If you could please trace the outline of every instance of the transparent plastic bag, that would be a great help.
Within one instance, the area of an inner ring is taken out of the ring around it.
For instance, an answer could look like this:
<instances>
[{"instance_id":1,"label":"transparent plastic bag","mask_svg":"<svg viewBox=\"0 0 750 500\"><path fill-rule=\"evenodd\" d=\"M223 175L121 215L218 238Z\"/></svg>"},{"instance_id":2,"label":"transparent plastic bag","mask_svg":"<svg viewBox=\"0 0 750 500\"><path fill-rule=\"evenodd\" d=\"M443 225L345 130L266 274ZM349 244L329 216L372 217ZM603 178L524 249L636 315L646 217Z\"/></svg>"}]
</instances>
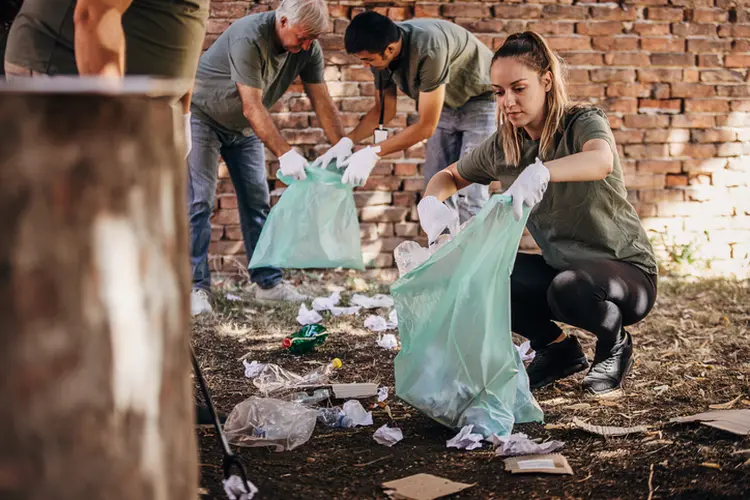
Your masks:
<instances>
[{"instance_id":1,"label":"transparent plastic bag","mask_svg":"<svg viewBox=\"0 0 750 500\"><path fill-rule=\"evenodd\" d=\"M230 443L238 446L257 447L269 446L274 447L276 451L292 450L309 440L314 429L317 416L316 410L300 404L271 398L250 397L236 406L229 415L224 426L224 430Z\"/></svg>"},{"instance_id":2,"label":"transparent plastic bag","mask_svg":"<svg viewBox=\"0 0 750 500\"><path fill-rule=\"evenodd\" d=\"M327 169L315 168L306 168L307 179L302 181L279 175L279 179L289 186L271 211L265 223L250 263L249 268L269 267L292 268L348 268L361 270L365 268L361 248L360 229L351 185L341 183L342 175L333 162Z\"/></svg>"},{"instance_id":3,"label":"transparent plastic bag","mask_svg":"<svg viewBox=\"0 0 750 500\"><path fill-rule=\"evenodd\" d=\"M402 399L444 425L457 429L472 424L475 432L487 437L493 434L509 435L515 422L543 421L543 413L531 394L525 368L511 338L510 323L510 276L528 212L521 221L514 221L509 196L497 195L491 198L480 213L450 241L436 251L429 259L401 277L391 288L399 320L399 331L402 348L395 360L396 393Z\"/></svg>"}]
</instances>

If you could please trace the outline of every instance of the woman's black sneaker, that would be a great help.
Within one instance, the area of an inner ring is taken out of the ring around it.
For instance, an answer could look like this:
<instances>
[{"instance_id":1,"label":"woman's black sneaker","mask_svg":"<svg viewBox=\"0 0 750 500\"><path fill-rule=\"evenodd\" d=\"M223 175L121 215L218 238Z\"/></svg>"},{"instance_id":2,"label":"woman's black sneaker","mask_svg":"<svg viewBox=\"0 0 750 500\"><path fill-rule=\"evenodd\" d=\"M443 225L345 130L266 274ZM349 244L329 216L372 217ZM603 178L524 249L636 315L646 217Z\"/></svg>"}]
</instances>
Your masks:
<instances>
[{"instance_id":1,"label":"woman's black sneaker","mask_svg":"<svg viewBox=\"0 0 750 500\"><path fill-rule=\"evenodd\" d=\"M633 364L633 348L631 335L623 329L621 336L612 348L606 352L597 351L590 370L583 380L583 389L597 395L602 395L613 391L622 387L624 381Z\"/></svg>"},{"instance_id":2,"label":"woman's black sneaker","mask_svg":"<svg viewBox=\"0 0 750 500\"><path fill-rule=\"evenodd\" d=\"M589 365L578 339L571 334L563 341L551 344L535 351L535 357L527 368L531 389L541 388L563 378L586 369Z\"/></svg>"}]
</instances>

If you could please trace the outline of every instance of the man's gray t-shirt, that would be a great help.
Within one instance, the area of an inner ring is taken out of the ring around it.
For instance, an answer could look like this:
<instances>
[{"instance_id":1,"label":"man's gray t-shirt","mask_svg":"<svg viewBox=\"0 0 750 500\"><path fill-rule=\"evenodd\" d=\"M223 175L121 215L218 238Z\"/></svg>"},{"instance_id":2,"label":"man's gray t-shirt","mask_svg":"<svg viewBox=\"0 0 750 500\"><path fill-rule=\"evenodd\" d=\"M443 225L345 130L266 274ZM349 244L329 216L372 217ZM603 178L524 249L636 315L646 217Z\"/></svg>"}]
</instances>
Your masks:
<instances>
[{"instance_id":1,"label":"man's gray t-shirt","mask_svg":"<svg viewBox=\"0 0 750 500\"><path fill-rule=\"evenodd\" d=\"M442 85L446 85L445 98L445 106L454 109L459 108L471 99L479 97L490 100L493 96L490 78L490 69L493 55L489 48L467 30L451 22L432 19L418 19L396 23L402 35L403 43L401 52L388 70L373 70L377 88L383 88L395 84L407 95L417 101L420 92L430 92Z\"/></svg>"},{"instance_id":2,"label":"man's gray t-shirt","mask_svg":"<svg viewBox=\"0 0 750 500\"><path fill-rule=\"evenodd\" d=\"M275 12L271 11L245 17L233 23L202 56L199 63L192 100L192 108L196 115L202 115L231 131L250 135L251 128L242 111L242 103L236 84L262 89L262 104L268 109L274 105L298 76L306 83L324 83L324 62L321 48L317 41L313 43L308 51L301 51L295 54L284 50L279 41L275 29Z\"/></svg>"}]
</instances>

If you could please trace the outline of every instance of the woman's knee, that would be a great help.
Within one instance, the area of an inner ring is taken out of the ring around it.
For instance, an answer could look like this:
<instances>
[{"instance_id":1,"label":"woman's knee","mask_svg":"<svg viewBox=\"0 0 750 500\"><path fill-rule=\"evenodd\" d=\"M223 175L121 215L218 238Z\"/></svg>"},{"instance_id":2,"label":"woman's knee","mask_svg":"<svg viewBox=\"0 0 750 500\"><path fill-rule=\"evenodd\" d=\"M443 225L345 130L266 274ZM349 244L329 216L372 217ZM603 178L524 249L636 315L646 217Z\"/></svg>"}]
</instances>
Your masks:
<instances>
[{"instance_id":1,"label":"woman's knee","mask_svg":"<svg viewBox=\"0 0 750 500\"><path fill-rule=\"evenodd\" d=\"M556 317L563 321L570 318L574 318L583 312L589 310L594 303L600 302L607 299L596 286L588 273L579 269L561 271L552 281L547 291L547 298L550 308Z\"/></svg>"}]
</instances>

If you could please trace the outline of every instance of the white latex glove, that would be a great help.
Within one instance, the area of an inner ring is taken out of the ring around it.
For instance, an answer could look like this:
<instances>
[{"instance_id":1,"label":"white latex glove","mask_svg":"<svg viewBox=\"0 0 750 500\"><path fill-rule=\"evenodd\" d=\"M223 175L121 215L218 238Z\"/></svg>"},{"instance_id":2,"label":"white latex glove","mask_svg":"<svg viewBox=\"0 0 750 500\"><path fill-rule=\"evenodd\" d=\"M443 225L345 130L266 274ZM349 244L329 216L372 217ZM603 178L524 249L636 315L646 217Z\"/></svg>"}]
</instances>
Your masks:
<instances>
[{"instance_id":1,"label":"white latex glove","mask_svg":"<svg viewBox=\"0 0 750 500\"><path fill-rule=\"evenodd\" d=\"M347 183L356 186L364 185L371 172L380 158L378 154L381 150L381 146L368 146L358 151L338 166L343 167L347 167L342 177L342 183Z\"/></svg>"},{"instance_id":2,"label":"white latex glove","mask_svg":"<svg viewBox=\"0 0 750 500\"><path fill-rule=\"evenodd\" d=\"M186 159L191 151L192 147L191 124L191 113L189 112L186 114L184 114L184 129L186 149L185 155Z\"/></svg>"},{"instance_id":3,"label":"white latex glove","mask_svg":"<svg viewBox=\"0 0 750 500\"><path fill-rule=\"evenodd\" d=\"M418 209L419 221L422 228L428 236L428 243L431 244L438 238L445 228L449 228L449 230L454 237L457 234L459 225L458 214L451 210L434 196L427 196L420 201L417 208Z\"/></svg>"},{"instance_id":4,"label":"white latex glove","mask_svg":"<svg viewBox=\"0 0 750 500\"><path fill-rule=\"evenodd\" d=\"M352 155L353 143L348 137L344 137L335 145L329 149L312 163L311 167L319 167L325 169L335 158L337 166L341 166L342 162L347 158Z\"/></svg>"},{"instance_id":5,"label":"white latex glove","mask_svg":"<svg viewBox=\"0 0 750 500\"><path fill-rule=\"evenodd\" d=\"M285 176L293 178L297 180L305 180L306 178L305 168L309 166L307 161L303 156L293 149L291 149L280 157L279 157L281 173Z\"/></svg>"},{"instance_id":6,"label":"white latex glove","mask_svg":"<svg viewBox=\"0 0 750 500\"><path fill-rule=\"evenodd\" d=\"M550 177L549 170L543 164L538 157L534 163L527 166L504 194L512 195L512 206L514 217L516 221L520 220L523 214L523 205L532 207L541 201L546 190Z\"/></svg>"}]
</instances>

